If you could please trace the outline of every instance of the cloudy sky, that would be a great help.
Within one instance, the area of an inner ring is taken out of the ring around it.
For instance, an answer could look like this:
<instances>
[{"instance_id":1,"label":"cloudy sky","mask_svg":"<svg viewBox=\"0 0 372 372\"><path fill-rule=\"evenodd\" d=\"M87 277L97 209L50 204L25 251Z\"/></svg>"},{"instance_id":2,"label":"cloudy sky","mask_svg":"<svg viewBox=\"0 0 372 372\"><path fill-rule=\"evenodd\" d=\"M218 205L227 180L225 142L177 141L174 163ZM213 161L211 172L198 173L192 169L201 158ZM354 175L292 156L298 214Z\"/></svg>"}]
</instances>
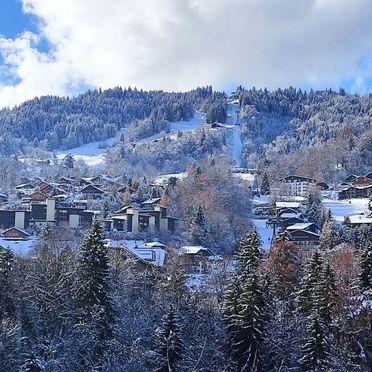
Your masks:
<instances>
[{"instance_id":1,"label":"cloudy sky","mask_svg":"<svg viewBox=\"0 0 372 372\"><path fill-rule=\"evenodd\" d=\"M314 89L345 86L349 91L364 94L372 89L372 0L22 0L0 0L0 106L13 105L36 96L49 94L72 95L91 87L135 86L145 89L184 90L209 84L215 88L228 90L237 85L273 88L291 86Z\"/></svg>"}]
</instances>

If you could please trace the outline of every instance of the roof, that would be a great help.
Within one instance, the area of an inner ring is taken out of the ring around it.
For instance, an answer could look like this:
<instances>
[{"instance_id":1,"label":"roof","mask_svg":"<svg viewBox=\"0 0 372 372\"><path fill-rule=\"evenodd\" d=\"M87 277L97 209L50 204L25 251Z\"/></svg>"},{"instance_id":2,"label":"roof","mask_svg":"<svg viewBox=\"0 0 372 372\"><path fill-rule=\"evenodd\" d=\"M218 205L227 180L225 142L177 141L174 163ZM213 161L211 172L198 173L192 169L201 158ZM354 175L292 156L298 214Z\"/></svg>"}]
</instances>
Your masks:
<instances>
[{"instance_id":1,"label":"roof","mask_svg":"<svg viewBox=\"0 0 372 372\"><path fill-rule=\"evenodd\" d=\"M300 206L300 202L276 202L275 205L278 208L299 208Z\"/></svg>"},{"instance_id":2,"label":"roof","mask_svg":"<svg viewBox=\"0 0 372 372\"><path fill-rule=\"evenodd\" d=\"M372 224L372 217L364 215L355 215L353 216L349 216L350 222L352 224Z\"/></svg>"},{"instance_id":3,"label":"roof","mask_svg":"<svg viewBox=\"0 0 372 372\"><path fill-rule=\"evenodd\" d=\"M183 254L197 254L203 251L207 252L210 255L212 255L212 252L207 248L200 246L184 246L180 248L180 253Z\"/></svg>"},{"instance_id":4,"label":"roof","mask_svg":"<svg viewBox=\"0 0 372 372\"><path fill-rule=\"evenodd\" d=\"M2 232L2 236L3 235L7 232L12 230L16 230L23 234L27 236L30 236L30 234L23 230L19 228L15 227L11 227L7 229Z\"/></svg>"},{"instance_id":5,"label":"roof","mask_svg":"<svg viewBox=\"0 0 372 372\"><path fill-rule=\"evenodd\" d=\"M81 192L83 192L87 189L90 188L94 188L97 192L102 193L104 192L99 188L96 186L92 184L90 184L86 186L82 189L81 188Z\"/></svg>"},{"instance_id":6,"label":"roof","mask_svg":"<svg viewBox=\"0 0 372 372\"><path fill-rule=\"evenodd\" d=\"M301 218L301 214L297 213L284 213L279 217L283 219L296 218Z\"/></svg>"},{"instance_id":7,"label":"roof","mask_svg":"<svg viewBox=\"0 0 372 372\"><path fill-rule=\"evenodd\" d=\"M141 203L143 205L144 205L152 204L160 202L161 198L153 198L149 199Z\"/></svg>"},{"instance_id":8,"label":"roof","mask_svg":"<svg viewBox=\"0 0 372 372\"><path fill-rule=\"evenodd\" d=\"M314 224L310 222L306 223L297 223L288 227L287 226L287 230L304 230Z\"/></svg>"},{"instance_id":9,"label":"roof","mask_svg":"<svg viewBox=\"0 0 372 372\"><path fill-rule=\"evenodd\" d=\"M164 266L167 252L164 249L156 247L157 248L146 247L144 241L128 240L119 240L117 241L108 239L107 242L110 247L115 248L119 248L124 249L130 253L134 257L145 263L160 267ZM155 244L161 244L160 242Z\"/></svg>"},{"instance_id":10,"label":"roof","mask_svg":"<svg viewBox=\"0 0 372 372\"><path fill-rule=\"evenodd\" d=\"M162 248L166 247L165 245L159 242L146 242L148 243L144 243L140 248Z\"/></svg>"},{"instance_id":11,"label":"roof","mask_svg":"<svg viewBox=\"0 0 372 372\"><path fill-rule=\"evenodd\" d=\"M299 176L295 175L290 175L288 176L287 176L279 180L280 181L294 179L296 179L300 181L306 181L314 183L318 182L316 180L308 177Z\"/></svg>"}]
</instances>

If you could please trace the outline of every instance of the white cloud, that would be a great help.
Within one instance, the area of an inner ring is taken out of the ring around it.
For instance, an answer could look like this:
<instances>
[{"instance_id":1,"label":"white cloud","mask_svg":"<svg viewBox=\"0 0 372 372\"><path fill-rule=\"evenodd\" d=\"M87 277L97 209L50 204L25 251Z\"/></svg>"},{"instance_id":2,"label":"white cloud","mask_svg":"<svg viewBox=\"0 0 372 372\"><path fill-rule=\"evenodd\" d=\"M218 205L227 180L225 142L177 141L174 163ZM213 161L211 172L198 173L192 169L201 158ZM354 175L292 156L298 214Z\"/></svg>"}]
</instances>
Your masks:
<instances>
[{"instance_id":1,"label":"white cloud","mask_svg":"<svg viewBox=\"0 0 372 372\"><path fill-rule=\"evenodd\" d=\"M37 16L40 21L40 35L25 34L14 40L0 39L0 50L6 58L8 71L18 80L10 85L0 83L0 105L11 105L42 94L69 94L77 87L84 85L107 88L119 85L126 86L130 85L146 89L186 90L202 85L210 84L219 89L238 83L242 85L274 88L292 85L297 86L336 87L347 81L358 89L367 90L365 82L370 76L367 68L370 63L372 47L372 2L368 0L150 0L23 0L25 11ZM38 36L47 39L52 48L47 54L39 53L36 47Z\"/></svg>"}]
</instances>

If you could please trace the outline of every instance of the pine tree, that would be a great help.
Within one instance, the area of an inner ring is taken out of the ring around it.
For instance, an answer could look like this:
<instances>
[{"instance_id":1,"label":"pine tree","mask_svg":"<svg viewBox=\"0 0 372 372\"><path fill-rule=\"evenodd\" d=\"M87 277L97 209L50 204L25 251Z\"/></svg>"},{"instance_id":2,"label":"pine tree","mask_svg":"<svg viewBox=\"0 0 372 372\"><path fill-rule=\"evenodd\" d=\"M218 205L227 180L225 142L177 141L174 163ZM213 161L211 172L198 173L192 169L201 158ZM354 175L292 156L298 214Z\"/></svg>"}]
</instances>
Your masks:
<instances>
[{"instance_id":1,"label":"pine tree","mask_svg":"<svg viewBox=\"0 0 372 372\"><path fill-rule=\"evenodd\" d=\"M14 256L11 250L7 248L0 247L0 310L0 320L5 317L12 317L15 311L12 293L11 278L11 274L14 262Z\"/></svg>"},{"instance_id":2,"label":"pine tree","mask_svg":"<svg viewBox=\"0 0 372 372\"><path fill-rule=\"evenodd\" d=\"M328 262L323 269L322 269L318 284L315 290L315 299L317 311L320 317L325 325L329 325L332 320L332 311L335 304L336 296L336 290L334 276L333 272Z\"/></svg>"},{"instance_id":3,"label":"pine tree","mask_svg":"<svg viewBox=\"0 0 372 372\"><path fill-rule=\"evenodd\" d=\"M254 227L251 231L247 232L244 238L240 241L240 245L238 250L235 256L240 265L241 269L249 271L255 269L258 265L262 255L261 248L261 242L260 237L256 229Z\"/></svg>"},{"instance_id":4,"label":"pine tree","mask_svg":"<svg viewBox=\"0 0 372 372\"><path fill-rule=\"evenodd\" d=\"M360 283L360 288L364 291L372 291L372 243L369 243L363 251L361 255L361 262L360 260L361 270L359 279Z\"/></svg>"},{"instance_id":5,"label":"pine tree","mask_svg":"<svg viewBox=\"0 0 372 372\"><path fill-rule=\"evenodd\" d=\"M207 242L208 233L206 225L205 217L204 212L201 206L199 206L191 222L189 230L189 234L192 244L199 245L205 245Z\"/></svg>"},{"instance_id":6,"label":"pine tree","mask_svg":"<svg viewBox=\"0 0 372 372\"><path fill-rule=\"evenodd\" d=\"M328 250L329 250L333 249L336 245L338 241L338 236L335 224L330 215L328 215L322 229L320 239L320 243L321 249Z\"/></svg>"},{"instance_id":7,"label":"pine tree","mask_svg":"<svg viewBox=\"0 0 372 372\"><path fill-rule=\"evenodd\" d=\"M322 271L323 261L319 252L315 251L305 267L305 272L300 284L300 289L296 298L297 310L302 314L307 315L311 314L314 307L315 299L315 293L319 280Z\"/></svg>"},{"instance_id":8,"label":"pine tree","mask_svg":"<svg viewBox=\"0 0 372 372\"><path fill-rule=\"evenodd\" d=\"M262 291L256 273L249 273L243 284L237 308L237 312L232 319L232 331L231 338L232 356L238 371L255 371L260 370L260 363L261 357L260 352L263 336L262 336L264 321L264 304Z\"/></svg>"},{"instance_id":9,"label":"pine tree","mask_svg":"<svg viewBox=\"0 0 372 372\"><path fill-rule=\"evenodd\" d=\"M307 336L305 342L301 348L303 355L299 362L301 367L301 370L306 371L330 371L330 351L329 342L326 333L325 328L322 321L318 315L313 315L310 320L309 324L307 328Z\"/></svg>"},{"instance_id":10,"label":"pine tree","mask_svg":"<svg viewBox=\"0 0 372 372\"><path fill-rule=\"evenodd\" d=\"M270 185L267 173L265 171L262 177L260 188L260 191L262 195L268 195L270 192Z\"/></svg>"},{"instance_id":11,"label":"pine tree","mask_svg":"<svg viewBox=\"0 0 372 372\"><path fill-rule=\"evenodd\" d=\"M183 359L184 347L181 335L181 329L179 324L179 320L172 308L170 308L167 314L163 316L160 326L156 329L155 336L155 345L156 361L155 359L156 366L155 371L160 372L168 372L177 371L179 364Z\"/></svg>"},{"instance_id":12,"label":"pine tree","mask_svg":"<svg viewBox=\"0 0 372 372\"><path fill-rule=\"evenodd\" d=\"M109 262L107 248L104 243L104 239L101 226L96 219L92 225L91 229L86 234L81 248L77 266L76 297L76 303L80 325L82 326L82 332L88 333L93 340L93 348L91 356L93 365L101 359L105 351L105 345L112 334L113 314L110 283ZM83 350L89 355L90 350Z\"/></svg>"}]
</instances>

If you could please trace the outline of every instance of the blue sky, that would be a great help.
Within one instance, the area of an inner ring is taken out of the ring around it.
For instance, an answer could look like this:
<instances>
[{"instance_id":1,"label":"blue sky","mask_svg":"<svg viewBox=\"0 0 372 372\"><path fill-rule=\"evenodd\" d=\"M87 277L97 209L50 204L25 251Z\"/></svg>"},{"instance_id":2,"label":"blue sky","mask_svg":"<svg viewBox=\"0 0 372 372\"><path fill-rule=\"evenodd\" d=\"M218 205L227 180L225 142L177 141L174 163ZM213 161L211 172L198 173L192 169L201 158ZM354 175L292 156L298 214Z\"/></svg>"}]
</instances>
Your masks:
<instances>
[{"instance_id":1,"label":"blue sky","mask_svg":"<svg viewBox=\"0 0 372 372\"><path fill-rule=\"evenodd\" d=\"M219 90L231 90L237 85L273 89L291 86L306 89L346 88L351 93L367 94L372 89L372 0L193 0L180 1L166 0L0 0L0 107L13 105L40 95L74 95L90 87L134 86L145 89L188 90L200 86L210 85Z\"/></svg>"},{"instance_id":2,"label":"blue sky","mask_svg":"<svg viewBox=\"0 0 372 372\"><path fill-rule=\"evenodd\" d=\"M0 34L8 38L15 38L21 33L25 31L34 31L36 28L36 18L29 15L24 14L22 10L22 5L21 1L15 0L0 0Z\"/></svg>"}]
</instances>

